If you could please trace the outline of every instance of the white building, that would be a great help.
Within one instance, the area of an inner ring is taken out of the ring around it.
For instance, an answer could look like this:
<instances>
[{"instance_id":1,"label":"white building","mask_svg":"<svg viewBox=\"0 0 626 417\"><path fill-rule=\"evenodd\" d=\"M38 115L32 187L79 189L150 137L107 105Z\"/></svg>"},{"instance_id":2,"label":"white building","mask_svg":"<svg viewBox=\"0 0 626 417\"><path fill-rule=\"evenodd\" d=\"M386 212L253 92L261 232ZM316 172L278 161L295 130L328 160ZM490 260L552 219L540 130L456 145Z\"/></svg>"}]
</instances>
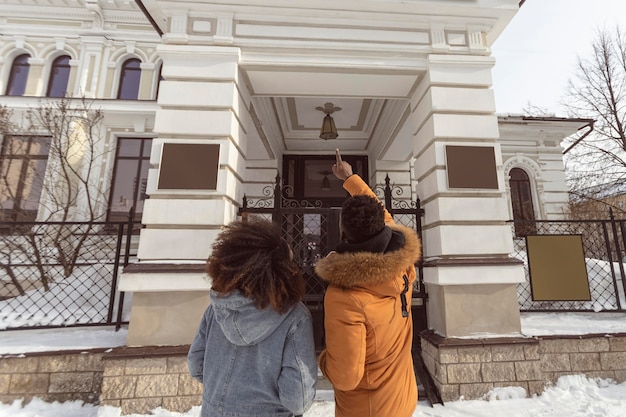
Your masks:
<instances>
[{"instance_id":1,"label":"white building","mask_svg":"<svg viewBox=\"0 0 626 417\"><path fill-rule=\"evenodd\" d=\"M491 73L496 62L489 49L519 8L519 0L421 0L267 1L101 0L3 0L0 13L0 103L14 110L16 124L24 110L49 97L86 97L104 111L102 145L112 150L98 167L107 200L102 202L111 220L133 206L143 215L137 263L123 274L120 289L134 293L128 345L174 345L189 342L207 302L210 283L201 267L220 228L236 218L244 195L259 198L279 173L288 180L311 173L315 182L305 183L304 195L319 196L307 186L323 179L323 167L331 161L335 147L358 163L371 185L382 183L387 175L412 199L419 195L426 215L423 220L424 278L429 294L428 327L444 337L466 337L482 334L517 336L521 330L515 285L525 279L522 264L509 258L514 234L508 221L516 216L552 219L561 217L568 198L560 142L587 124L585 120L496 116ZM330 108L339 136L335 139L319 139L321 121ZM28 208L6 197L0 196L2 208ZM326 202L334 205L343 197L340 193Z\"/></svg>"}]
</instances>

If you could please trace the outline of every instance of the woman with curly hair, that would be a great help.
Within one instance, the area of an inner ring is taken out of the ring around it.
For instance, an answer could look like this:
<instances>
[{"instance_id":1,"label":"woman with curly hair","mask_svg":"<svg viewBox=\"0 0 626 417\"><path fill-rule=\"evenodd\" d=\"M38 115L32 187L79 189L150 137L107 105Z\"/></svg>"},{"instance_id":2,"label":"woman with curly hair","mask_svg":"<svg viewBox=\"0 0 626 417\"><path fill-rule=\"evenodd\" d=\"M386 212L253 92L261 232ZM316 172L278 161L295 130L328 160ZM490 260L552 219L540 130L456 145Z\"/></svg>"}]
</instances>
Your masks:
<instances>
[{"instance_id":1,"label":"woman with curly hair","mask_svg":"<svg viewBox=\"0 0 626 417\"><path fill-rule=\"evenodd\" d=\"M188 353L188 364L192 377L203 383L203 389L201 417L229 416L234 417L289 417L302 414L311 406L315 393L317 370L311 315L301 301L304 294L305 283L288 243L282 238L278 227L269 221L251 220L231 223L223 230L214 243L207 264L207 272L212 279L211 302L204 314L198 331Z\"/></svg>"}]
</instances>

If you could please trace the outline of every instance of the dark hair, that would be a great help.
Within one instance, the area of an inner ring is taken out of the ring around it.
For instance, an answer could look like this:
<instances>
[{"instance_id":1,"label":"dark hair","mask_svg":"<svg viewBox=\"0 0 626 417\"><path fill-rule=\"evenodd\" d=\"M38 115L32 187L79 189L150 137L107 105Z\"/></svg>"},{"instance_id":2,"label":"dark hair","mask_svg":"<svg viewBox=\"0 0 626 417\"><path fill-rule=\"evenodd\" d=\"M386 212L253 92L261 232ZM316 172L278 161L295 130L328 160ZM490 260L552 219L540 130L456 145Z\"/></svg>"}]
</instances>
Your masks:
<instances>
[{"instance_id":1,"label":"dark hair","mask_svg":"<svg viewBox=\"0 0 626 417\"><path fill-rule=\"evenodd\" d=\"M349 242L355 243L364 241L380 232L385 227L384 218L384 209L378 199L365 195L349 197L343 204L341 212L341 224L342 230Z\"/></svg>"},{"instance_id":2,"label":"dark hair","mask_svg":"<svg viewBox=\"0 0 626 417\"><path fill-rule=\"evenodd\" d=\"M251 298L257 308L262 309L270 305L275 310L282 313L301 300L305 290L305 283L298 266L292 259L291 249L288 244L281 236L280 229L270 221L255 219L244 221L236 221L225 227L212 246L212 252L207 262L207 271L212 279L212 289L221 294L228 294L238 289L244 297Z\"/></svg>"}]
</instances>

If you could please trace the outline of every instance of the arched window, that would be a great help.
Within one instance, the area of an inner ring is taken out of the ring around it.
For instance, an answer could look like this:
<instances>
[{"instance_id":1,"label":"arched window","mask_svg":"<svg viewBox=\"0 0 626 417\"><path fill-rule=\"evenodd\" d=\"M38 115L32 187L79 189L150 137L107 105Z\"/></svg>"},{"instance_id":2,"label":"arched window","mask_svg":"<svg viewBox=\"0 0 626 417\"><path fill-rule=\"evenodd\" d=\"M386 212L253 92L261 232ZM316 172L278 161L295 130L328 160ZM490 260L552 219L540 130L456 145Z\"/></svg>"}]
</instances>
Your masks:
<instances>
[{"instance_id":1,"label":"arched window","mask_svg":"<svg viewBox=\"0 0 626 417\"><path fill-rule=\"evenodd\" d=\"M12 64L7 86L6 95L11 96L21 96L25 94L30 66L28 62L30 55L28 54L22 54L15 58Z\"/></svg>"},{"instance_id":2,"label":"arched window","mask_svg":"<svg viewBox=\"0 0 626 417\"><path fill-rule=\"evenodd\" d=\"M138 99L141 71L140 67L141 61L138 59L133 58L124 62L121 69L119 86L117 98L119 99L136 100Z\"/></svg>"},{"instance_id":3,"label":"arched window","mask_svg":"<svg viewBox=\"0 0 626 417\"><path fill-rule=\"evenodd\" d=\"M53 61L49 78L47 96L58 98L65 97L67 90L70 72L70 57L66 55L57 58Z\"/></svg>"},{"instance_id":4,"label":"arched window","mask_svg":"<svg viewBox=\"0 0 626 417\"><path fill-rule=\"evenodd\" d=\"M515 223L515 232L517 236L522 236L536 232L534 205L532 199L532 192L530 180L527 174L523 169L517 168L513 168L510 172L510 187L513 216Z\"/></svg>"}]
</instances>

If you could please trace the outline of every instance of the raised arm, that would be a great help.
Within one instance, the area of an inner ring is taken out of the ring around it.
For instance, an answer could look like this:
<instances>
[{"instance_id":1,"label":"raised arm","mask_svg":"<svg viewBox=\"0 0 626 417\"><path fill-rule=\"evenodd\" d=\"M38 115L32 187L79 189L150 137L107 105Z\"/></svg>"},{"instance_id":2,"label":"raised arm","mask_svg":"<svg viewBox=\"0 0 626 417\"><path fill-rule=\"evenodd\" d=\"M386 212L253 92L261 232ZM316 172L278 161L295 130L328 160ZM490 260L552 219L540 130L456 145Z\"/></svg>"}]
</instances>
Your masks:
<instances>
[{"instance_id":1,"label":"raised arm","mask_svg":"<svg viewBox=\"0 0 626 417\"><path fill-rule=\"evenodd\" d=\"M362 195L366 195L378 199L378 198L368 185L363 180L359 175L353 173L352 166L347 162L342 160L339 149L336 149L336 160L332 167L333 174L339 179L343 181L343 188L350 193L351 196ZM384 213L385 219L385 223L394 223L393 219L389 212L385 208Z\"/></svg>"}]
</instances>

